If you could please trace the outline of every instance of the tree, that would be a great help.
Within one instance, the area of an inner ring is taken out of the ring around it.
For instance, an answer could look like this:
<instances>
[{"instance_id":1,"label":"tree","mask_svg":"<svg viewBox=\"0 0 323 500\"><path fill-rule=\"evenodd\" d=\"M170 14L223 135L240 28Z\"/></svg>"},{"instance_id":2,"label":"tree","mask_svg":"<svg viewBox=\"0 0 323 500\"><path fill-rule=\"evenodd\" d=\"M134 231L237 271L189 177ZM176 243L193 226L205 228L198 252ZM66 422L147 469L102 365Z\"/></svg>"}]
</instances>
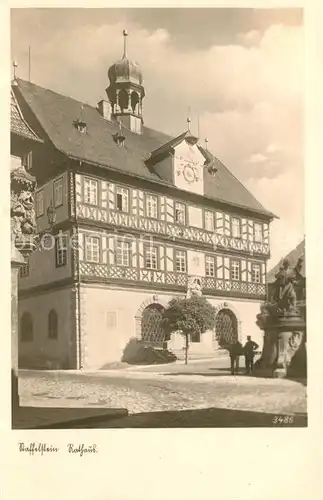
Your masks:
<instances>
[{"instance_id":1,"label":"tree","mask_svg":"<svg viewBox=\"0 0 323 500\"><path fill-rule=\"evenodd\" d=\"M188 358L188 353L190 337L195 334L201 334L214 327L215 308L203 297L199 296L193 296L190 298L176 298L171 300L163 313L163 318L162 322L165 332L169 334L175 331L181 332L185 338L185 364L187 364Z\"/></svg>"}]
</instances>

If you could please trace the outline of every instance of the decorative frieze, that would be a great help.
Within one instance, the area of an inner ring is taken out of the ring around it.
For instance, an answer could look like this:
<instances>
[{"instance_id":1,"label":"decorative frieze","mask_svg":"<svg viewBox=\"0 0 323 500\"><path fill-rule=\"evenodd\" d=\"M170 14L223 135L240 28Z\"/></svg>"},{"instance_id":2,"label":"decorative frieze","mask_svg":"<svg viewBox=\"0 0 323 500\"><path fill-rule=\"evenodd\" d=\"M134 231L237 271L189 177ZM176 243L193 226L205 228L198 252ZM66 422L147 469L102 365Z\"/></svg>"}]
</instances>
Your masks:
<instances>
[{"instance_id":1,"label":"decorative frieze","mask_svg":"<svg viewBox=\"0 0 323 500\"><path fill-rule=\"evenodd\" d=\"M125 284L127 282L138 282L138 286L144 286L144 284L151 284L161 288L164 286L178 288L182 288L186 291L189 277L185 274L173 272L167 272L160 270L152 270L105 265L86 262L80 262L80 273L81 277L100 278L105 280L110 283L117 282ZM249 283L236 281L228 279L223 279L207 277L200 277L203 293L208 294L216 293L220 292L224 294L260 298L264 298L265 294L265 284Z\"/></svg>"},{"instance_id":2,"label":"decorative frieze","mask_svg":"<svg viewBox=\"0 0 323 500\"><path fill-rule=\"evenodd\" d=\"M176 207L179 201L164 195L148 193L141 189L93 178L96 188L96 192L93 198L97 199L97 203L92 205L84 197L84 177L80 174L76 174L76 187L77 217L87 220L162 235L174 239L198 242L222 248L232 249L241 252L269 256L269 223L254 219L247 218L240 215L196 206L180 201L184 211L183 220L177 222ZM156 217L147 212L147 196L156 198ZM128 192L126 203L117 203L117 195L119 189Z\"/></svg>"},{"instance_id":3,"label":"decorative frieze","mask_svg":"<svg viewBox=\"0 0 323 500\"><path fill-rule=\"evenodd\" d=\"M98 222L106 223L113 226L142 231L146 233L158 234L174 240L179 240L197 242L212 246L214 248L230 249L243 252L265 255L269 255L269 245L265 243L231 237L221 233L223 226L217 226L217 232L207 231L204 229L193 227L189 227L167 221L151 219L143 216L131 215L127 213L108 210L94 206L77 203L77 217Z\"/></svg>"}]
</instances>

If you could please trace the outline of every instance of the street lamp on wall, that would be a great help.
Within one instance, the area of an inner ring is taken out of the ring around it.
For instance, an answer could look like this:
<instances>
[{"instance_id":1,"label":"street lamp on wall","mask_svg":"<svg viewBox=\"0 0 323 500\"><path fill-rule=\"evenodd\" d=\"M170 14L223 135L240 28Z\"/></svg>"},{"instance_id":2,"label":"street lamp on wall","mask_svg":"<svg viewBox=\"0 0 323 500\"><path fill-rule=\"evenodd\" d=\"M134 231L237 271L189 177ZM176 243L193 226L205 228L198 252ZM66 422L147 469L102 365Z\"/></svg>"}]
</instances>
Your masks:
<instances>
[{"instance_id":1,"label":"street lamp on wall","mask_svg":"<svg viewBox=\"0 0 323 500\"><path fill-rule=\"evenodd\" d=\"M48 222L51 228L52 228L56 221L56 210L52 202L51 200L51 202L47 209L47 214Z\"/></svg>"}]
</instances>

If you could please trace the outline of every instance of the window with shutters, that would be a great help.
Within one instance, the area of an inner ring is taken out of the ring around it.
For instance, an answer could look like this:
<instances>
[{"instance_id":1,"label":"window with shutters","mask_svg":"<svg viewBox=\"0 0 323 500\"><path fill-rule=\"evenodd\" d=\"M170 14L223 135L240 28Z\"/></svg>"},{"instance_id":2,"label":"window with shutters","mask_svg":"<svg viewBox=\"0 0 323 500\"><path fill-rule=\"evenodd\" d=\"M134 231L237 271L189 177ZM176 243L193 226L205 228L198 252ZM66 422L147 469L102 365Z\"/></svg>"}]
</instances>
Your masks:
<instances>
[{"instance_id":1,"label":"window with shutters","mask_svg":"<svg viewBox=\"0 0 323 500\"><path fill-rule=\"evenodd\" d=\"M147 217L157 219L158 217L158 200L157 196L151 195L146 195L146 215Z\"/></svg>"},{"instance_id":2,"label":"window with shutters","mask_svg":"<svg viewBox=\"0 0 323 500\"><path fill-rule=\"evenodd\" d=\"M62 234L60 234L56 237L55 242L55 247L56 263L56 267L61 267L66 265L67 261L67 236Z\"/></svg>"},{"instance_id":3,"label":"window with shutters","mask_svg":"<svg viewBox=\"0 0 323 500\"><path fill-rule=\"evenodd\" d=\"M240 280L240 262L237 260L231 260L231 279L236 281Z\"/></svg>"},{"instance_id":4,"label":"window with shutters","mask_svg":"<svg viewBox=\"0 0 323 500\"><path fill-rule=\"evenodd\" d=\"M206 277L214 277L215 275L215 260L213 256L210 256L206 255L205 258L205 273Z\"/></svg>"},{"instance_id":5,"label":"window with shutters","mask_svg":"<svg viewBox=\"0 0 323 500\"><path fill-rule=\"evenodd\" d=\"M232 217L231 220L231 231L232 237L236 238L240 238L241 236L241 226L240 219L235 217Z\"/></svg>"},{"instance_id":6,"label":"window with shutters","mask_svg":"<svg viewBox=\"0 0 323 500\"><path fill-rule=\"evenodd\" d=\"M124 266L128 267L130 263L130 244L128 241L122 240L117 240L116 245L116 264L119 266Z\"/></svg>"},{"instance_id":7,"label":"window with shutters","mask_svg":"<svg viewBox=\"0 0 323 500\"><path fill-rule=\"evenodd\" d=\"M116 207L118 211L125 212L129 212L129 189L120 187L116 187Z\"/></svg>"},{"instance_id":8,"label":"window with shutters","mask_svg":"<svg viewBox=\"0 0 323 500\"><path fill-rule=\"evenodd\" d=\"M40 216L44 215L44 192L45 191L41 190L37 192L35 197L36 213L36 217L40 217Z\"/></svg>"},{"instance_id":9,"label":"window with shutters","mask_svg":"<svg viewBox=\"0 0 323 500\"><path fill-rule=\"evenodd\" d=\"M185 205L177 202L175 204L175 221L176 223L185 225Z\"/></svg>"},{"instance_id":10,"label":"window with shutters","mask_svg":"<svg viewBox=\"0 0 323 500\"><path fill-rule=\"evenodd\" d=\"M186 264L187 259L186 256L186 252L184 251L175 250L175 268L177 272L186 272L187 265Z\"/></svg>"},{"instance_id":11,"label":"window with shutters","mask_svg":"<svg viewBox=\"0 0 323 500\"><path fill-rule=\"evenodd\" d=\"M54 203L55 207L58 207L62 205L63 203L63 179L61 178L54 182Z\"/></svg>"},{"instance_id":12,"label":"window with shutters","mask_svg":"<svg viewBox=\"0 0 323 500\"><path fill-rule=\"evenodd\" d=\"M91 205L97 205L98 203L98 184L97 180L92 179L88 178L84 178L84 202Z\"/></svg>"},{"instance_id":13,"label":"window with shutters","mask_svg":"<svg viewBox=\"0 0 323 500\"><path fill-rule=\"evenodd\" d=\"M100 241L99 237L91 236L86 236L85 241L85 260L89 262L98 263L100 262Z\"/></svg>"},{"instance_id":14,"label":"window with shutters","mask_svg":"<svg viewBox=\"0 0 323 500\"><path fill-rule=\"evenodd\" d=\"M261 283L261 268L260 264L253 263L251 267L251 278L253 283Z\"/></svg>"},{"instance_id":15,"label":"window with shutters","mask_svg":"<svg viewBox=\"0 0 323 500\"><path fill-rule=\"evenodd\" d=\"M146 247L145 248L145 267L149 269L158 269L158 250L156 246L148 246Z\"/></svg>"},{"instance_id":16,"label":"window with shutters","mask_svg":"<svg viewBox=\"0 0 323 500\"><path fill-rule=\"evenodd\" d=\"M204 214L204 219L205 229L208 231L214 231L214 213L210 211L205 211Z\"/></svg>"}]
</instances>

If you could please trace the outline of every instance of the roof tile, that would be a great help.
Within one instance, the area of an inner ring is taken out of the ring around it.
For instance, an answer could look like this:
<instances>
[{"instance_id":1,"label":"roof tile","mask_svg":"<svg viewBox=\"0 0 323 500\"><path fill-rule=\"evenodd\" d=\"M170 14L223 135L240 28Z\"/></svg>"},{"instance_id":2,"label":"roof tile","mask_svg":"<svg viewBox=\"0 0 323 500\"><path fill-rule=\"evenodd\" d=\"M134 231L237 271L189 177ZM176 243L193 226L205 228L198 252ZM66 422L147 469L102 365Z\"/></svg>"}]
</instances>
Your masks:
<instances>
[{"instance_id":1,"label":"roof tile","mask_svg":"<svg viewBox=\"0 0 323 500\"><path fill-rule=\"evenodd\" d=\"M38 137L27 124L22 115L17 102L14 95L12 91L11 92L10 114L11 124L11 132L15 133L21 136L34 140L38 141L40 140Z\"/></svg>"}]
</instances>

